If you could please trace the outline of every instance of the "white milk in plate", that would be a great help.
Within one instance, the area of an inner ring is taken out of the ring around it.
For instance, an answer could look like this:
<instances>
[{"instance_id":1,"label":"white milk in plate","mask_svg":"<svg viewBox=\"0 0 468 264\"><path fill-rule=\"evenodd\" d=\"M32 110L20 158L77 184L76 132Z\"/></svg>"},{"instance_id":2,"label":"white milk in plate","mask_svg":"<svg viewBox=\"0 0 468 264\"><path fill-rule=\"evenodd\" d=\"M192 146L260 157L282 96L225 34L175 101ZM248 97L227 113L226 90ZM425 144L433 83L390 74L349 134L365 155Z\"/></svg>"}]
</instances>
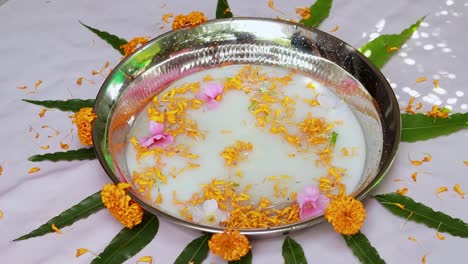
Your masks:
<instances>
[{"instance_id":1,"label":"white milk in plate","mask_svg":"<svg viewBox=\"0 0 468 264\"><path fill-rule=\"evenodd\" d=\"M294 198L308 186L317 186L324 195L332 196L337 193L337 186L344 186L348 194L356 189L363 172L366 158L366 144L360 124L351 110L334 92L311 78L300 73L276 67L248 65L233 65L208 70L190 75L175 82L144 109L136 119L129 134L126 154L128 168L135 186L159 209L175 216L196 222L218 226L251 228L271 226L290 223L291 219L283 221L274 214L296 203ZM227 220L229 214L241 206L247 216L248 205L253 210L266 211L266 215L278 218L264 225L231 223ZM142 138L150 136L149 125L150 119L164 125L164 134L173 136L174 141L166 145L143 148L137 146ZM217 200L218 210L226 214L218 214L220 221L200 221L193 214L203 213L209 206L202 207L206 200ZM214 85L223 87L222 92L214 98L207 88ZM332 183L335 189L326 189L327 183ZM148 108L154 109L149 114Z\"/></svg>"}]
</instances>

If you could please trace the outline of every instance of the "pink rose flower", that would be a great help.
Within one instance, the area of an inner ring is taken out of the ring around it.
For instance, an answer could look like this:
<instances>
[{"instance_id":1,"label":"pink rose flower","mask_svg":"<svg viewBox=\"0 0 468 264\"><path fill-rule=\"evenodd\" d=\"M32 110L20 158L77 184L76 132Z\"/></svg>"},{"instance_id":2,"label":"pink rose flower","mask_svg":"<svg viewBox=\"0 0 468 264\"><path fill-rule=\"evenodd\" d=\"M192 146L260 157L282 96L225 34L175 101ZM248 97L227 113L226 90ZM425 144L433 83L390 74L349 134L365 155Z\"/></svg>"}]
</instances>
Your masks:
<instances>
[{"instance_id":1,"label":"pink rose flower","mask_svg":"<svg viewBox=\"0 0 468 264\"><path fill-rule=\"evenodd\" d=\"M325 196L320 194L318 188L314 186L306 186L303 192L299 193L297 196L297 201L299 205L300 209L300 218L303 220L309 218L315 217L321 215L327 207L330 199Z\"/></svg>"},{"instance_id":2,"label":"pink rose flower","mask_svg":"<svg viewBox=\"0 0 468 264\"><path fill-rule=\"evenodd\" d=\"M151 135L147 137L144 137L138 140L140 146L147 148L153 148L158 147L162 148L174 142L174 137L164 132L164 125L160 123L154 121L150 121L149 126L149 128Z\"/></svg>"},{"instance_id":3,"label":"pink rose flower","mask_svg":"<svg viewBox=\"0 0 468 264\"><path fill-rule=\"evenodd\" d=\"M195 97L200 100L206 103L208 109L211 110L217 109L219 105L218 101L216 100L218 96L222 94L224 87L225 86L221 83L208 83L207 85L203 87L202 91L196 94Z\"/></svg>"}]
</instances>

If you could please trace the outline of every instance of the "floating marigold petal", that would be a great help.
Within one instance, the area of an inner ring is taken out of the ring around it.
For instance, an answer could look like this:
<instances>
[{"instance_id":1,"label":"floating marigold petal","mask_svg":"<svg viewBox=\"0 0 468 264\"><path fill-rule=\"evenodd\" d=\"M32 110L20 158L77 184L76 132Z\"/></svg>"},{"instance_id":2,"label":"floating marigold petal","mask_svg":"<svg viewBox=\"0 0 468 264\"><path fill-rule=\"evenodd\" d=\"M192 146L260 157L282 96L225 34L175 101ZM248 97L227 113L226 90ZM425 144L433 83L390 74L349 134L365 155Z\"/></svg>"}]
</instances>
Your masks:
<instances>
[{"instance_id":1,"label":"floating marigold petal","mask_svg":"<svg viewBox=\"0 0 468 264\"><path fill-rule=\"evenodd\" d=\"M396 190L396 194L397 193L401 195L405 195L407 192L408 190L409 189L405 187L405 188L400 189Z\"/></svg>"},{"instance_id":2,"label":"floating marigold petal","mask_svg":"<svg viewBox=\"0 0 468 264\"><path fill-rule=\"evenodd\" d=\"M465 199L464 198L464 195L467 194L463 192L460 187L459 184L455 184L453 188L454 191L461 196L461 198Z\"/></svg>"},{"instance_id":3,"label":"floating marigold petal","mask_svg":"<svg viewBox=\"0 0 468 264\"><path fill-rule=\"evenodd\" d=\"M137 263L149 263L149 264L153 263L153 259L152 256L142 256L142 257L138 259Z\"/></svg>"},{"instance_id":4,"label":"floating marigold petal","mask_svg":"<svg viewBox=\"0 0 468 264\"><path fill-rule=\"evenodd\" d=\"M436 89L440 88L439 84L439 80L437 79L435 79L434 78L433 83Z\"/></svg>"},{"instance_id":5,"label":"floating marigold petal","mask_svg":"<svg viewBox=\"0 0 468 264\"><path fill-rule=\"evenodd\" d=\"M445 238L442 234L437 231L436 234L437 238L440 240L445 240Z\"/></svg>"},{"instance_id":6,"label":"floating marigold petal","mask_svg":"<svg viewBox=\"0 0 468 264\"><path fill-rule=\"evenodd\" d=\"M444 186L439 188L438 188L436 192L436 196L437 195L443 192L447 192L448 190L448 188Z\"/></svg>"},{"instance_id":7,"label":"floating marigold petal","mask_svg":"<svg viewBox=\"0 0 468 264\"><path fill-rule=\"evenodd\" d=\"M62 234L61 230L57 227L55 226L57 225L53 224L52 223L51 228L54 232L58 234Z\"/></svg>"},{"instance_id":8,"label":"floating marigold petal","mask_svg":"<svg viewBox=\"0 0 468 264\"><path fill-rule=\"evenodd\" d=\"M39 167L31 167L33 168L29 169L28 173L31 174L35 173L41 170L40 169Z\"/></svg>"},{"instance_id":9,"label":"floating marigold petal","mask_svg":"<svg viewBox=\"0 0 468 264\"><path fill-rule=\"evenodd\" d=\"M428 79L425 77L420 77L416 79L416 83L420 83L425 81Z\"/></svg>"}]
</instances>

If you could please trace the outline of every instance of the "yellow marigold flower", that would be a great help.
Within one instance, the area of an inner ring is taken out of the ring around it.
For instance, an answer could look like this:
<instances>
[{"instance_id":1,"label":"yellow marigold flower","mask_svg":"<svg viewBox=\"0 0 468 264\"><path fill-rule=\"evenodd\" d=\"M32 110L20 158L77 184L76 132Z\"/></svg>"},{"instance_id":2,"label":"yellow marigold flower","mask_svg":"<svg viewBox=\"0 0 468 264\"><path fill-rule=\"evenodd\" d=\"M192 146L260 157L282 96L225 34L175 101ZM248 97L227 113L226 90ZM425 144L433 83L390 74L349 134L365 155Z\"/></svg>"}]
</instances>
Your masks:
<instances>
[{"instance_id":1,"label":"yellow marigold flower","mask_svg":"<svg viewBox=\"0 0 468 264\"><path fill-rule=\"evenodd\" d=\"M192 12L187 15L178 15L174 18L172 26L172 29L177 29L189 27L193 27L201 24L207 21L208 20L206 16L201 12L196 11L198 12Z\"/></svg>"},{"instance_id":2,"label":"yellow marigold flower","mask_svg":"<svg viewBox=\"0 0 468 264\"><path fill-rule=\"evenodd\" d=\"M324 215L327 220L331 223L336 232L346 235L354 235L359 231L363 224L366 216L366 212L364 207L362 203L352 197L348 196L343 196L336 199L331 202L326 210Z\"/></svg>"},{"instance_id":3,"label":"yellow marigold flower","mask_svg":"<svg viewBox=\"0 0 468 264\"><path fill-rule=\"evenodd\" d=\"M73 115L73 122L76 126L78 131L78 135L80 142L84 145L92 145L92 134L91 136L92 127L91 123L97 118L97 116L93 111L93 109L89 107L81 108L81 109Z\"/></svg>"},{"instance_id":4,"label":"yellow marigold flower","mask_svg":"<svg viewBox=\"0 0 468 264\"><path fill-rule=\"evenodd\" d=\"M125 193L125 189L131 186L126 183L120 183L117 185L111 183L104 186L101 192L101 198L104 205L117 220L122 223L126 227L131 229L132 227L141 223L143 216L143 210L137 202L132 201L130 196Z\"/></svg>"},{"instance_id":5,"label":"yellow marigold flower","mask_svg":"<svg viewBox=\"0 0 468 264\"><path fill-rule=\"evenodd\" d=\"M124 56L126 57L134 52L135 50L149 41L149 39L145 37L135 37L126 44L120 46L120 49L124 51Z\"/></svg>"},{"instance_id":6,"label":"yellow marigold flower","mask_svg":"<svg viewBox=\"0 0 468 264\"><path fill-rule=\"evenodd\" d=\"M251 247L247 237L239 233L239 231L225 231L222 233L213 235L208 244L210 249L212 253L219 256L228 261L235 261L240 260L240 258L244 256L250 251Z\"/></svg>"}]
</instances>

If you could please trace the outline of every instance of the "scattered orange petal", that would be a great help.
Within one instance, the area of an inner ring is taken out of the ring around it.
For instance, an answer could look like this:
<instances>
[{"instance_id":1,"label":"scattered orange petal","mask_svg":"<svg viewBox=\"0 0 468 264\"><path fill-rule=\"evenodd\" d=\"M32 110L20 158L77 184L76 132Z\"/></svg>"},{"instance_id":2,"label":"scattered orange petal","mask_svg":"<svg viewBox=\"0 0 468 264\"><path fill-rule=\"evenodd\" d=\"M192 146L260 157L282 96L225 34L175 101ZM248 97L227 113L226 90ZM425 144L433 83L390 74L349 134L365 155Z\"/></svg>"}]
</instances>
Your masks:
<instances>
[{"instance_id":1,"label":"scattered orange petal","mask_svg":"<svg viewBox=\"0 0 468 264\"><path fill-rule=\"evenodd\" d=\"M445 240L445 237L437 231L436 234L437 238L440 240Z\"/></svg>"},{"instance_id":2,"label":"scattered orange petal","mask_svg":"<svg viewBox=\"0 0 468 264\"><path fill-rule=\"evenodd\" d=\"M436 89L441 87L439 85L439 80L435 79L434 78L433 83Z\"/></svg>"},{"instance_id":3,"label":"scattered orange petal","mask_svg":"<svg viewBox=\"0 0 468 264\"><path fill-rule=\"evenodd\" d=\"M420 102L416 105L415 110L418 110L422 108L423 106L423 104L424 103Z\"/></svg>"},{"instance_id":4,"label":"scattered orange petal","mask_svg":"<svg viewBox=\"0 0 468 264\"><path fill-rule=\"evenodd\" d=\"M51 228L54 232L58 234L62 234L61 230L59 228L58 229L54 223L53 225L52 223Z\"/></svg>"},{"instance_id":5,"label":"scattered orange petal","mask_svg":"<svg viewBox=\"0 0 468 264\"><path fill-rule=\"evenodd\" d=\"M274 3L273 0L269 0L268 5L271 9L275 9Z\"/></svg>"},{"instance_id":6,"label":"scattered orange petal","mask_svg":"<svg viewBox=\"0 0 468 264\"><path fill-rule=\"evenodd\" d=\"M399 178L397 178L392 181L396 182L402 182L403 180Z\"/></svg>"},{"instance_id":7,"label":"scattered orange petal","mask_svg":"<svg viewBox=\"0 0 468 264\"><path fill-rule=\"evenodd\" d=\"M464 160L466 161L463 161L464 165L468 166L468 160Z\"/></svg>"},{"instance_id":8,"label":"scattered orange petal","mask_svg":"<svg viewBox=\"0 0 468 264\"><path fill-rule=\"evenodd\" d=\"M396 194L397 193L401 195L405 195L407 192L408 190L409 189L405 187L405 188L400 189L396 190Z\"/></svg>"},{"instance_id":9,"label":"scattered orange petal","mask_svg":"<svg viewBox=\"0 0 468 264\"><path fill-rule=\"evenodd\" d=\"M105 62L101 70L105 70L108 66L109 68L110 62L109 61L105 61Z\"/></svg>"},{"instance_id":10,"label":"scattered orange petal","mask_svg":"<svg viewBox=\"0 0 468 264\"><path fill-rule=\"evenodd\" d=\"M100 72L96 70L92 70L91 74L94 75L100 74Z\"/></svg>"},{"instance_id":11,"label":"scattered orange petal","mask_svg":"<svg viewBox=\"0 0 468 264\"><path fill-rule=\"evenodd\" d=\"M45 150L49 149L49 145L43 145L45 146L40 146L40 148Z\"/></svg>"},{"instance_id":12,"label":"scattered orange petal","mask_svg":"<svg viewBox=\"0 0 468 264\"><path fill-rule=\"evenodd\" d=\"M36 89L44 82L42 80L38 80L34 85L35 89Z\"/></svg>"},{"instance_id":13,"label":"scattered orange petal","mask_svg":"<svg viewBox=\"0 0 468 264\"><path fill-rule=\"evenodd\" d=\"M4 218L3 217L3 213L0 209L0 219Z\"/></svg>"},{"instance_id":14,"label":"scattered orange petal","mask_svg":"<svg viewBox=\"0 0 468 264\"><path fill-rule=\"evenodd\" d=\"M153 258L150 256L142 256L142 257L138 259L137 263L149 263L149 264L153 263Z\"/></svg>"},{"instance_id":15,"label":"scattered orange petal","mask_svg":"<svg viewBox=\"0 0 468 264\"><path fill-rule=\"evenodd\" d=\"M430 253L425 254L421 259L421 262L422 264L426 264L426 256Z\"/></svg>"},{"instance_id":16,"label":"scattered orange petal","mask_svg":"<svg viewBox=\"0 0 468 264\"><path fill-rule=\"evenodd\" d=\"M0 177L3 173L3 168L0 164Z\"/></svg>"},{"instance_id":17,"label":"scattered orange petal","mask_svg":"<svg viewBox=\"0 0 468 264\"><path fill-rule=\"evenodd\" d=\"M24 90L28 88L27 86L24 85L16 87L21 90Z\"/></svg>"},{"instance_id":18,"label":"scattered orange petal","mask_svg":"<svg viewBox=\"0 0 468 264\"><path fill-rule=\"evenodd\" d=\"M416 83L419 83L424 82L428 79L425 77L420 77L416 79Z\"/></svg>"},{"instance_id":19,"label":"scattered orange petal","mask_svg":"<svg viewBox=\"0 0 468 264\"><path fill-rule=\"evenodd\" d=\"M422 160L411 160L410 158L410 162L415 166L420 166L424 163L429 162L433 159L432 158L431 154L426 154Z\"/></svg>"},{"instance_id":20,"label":"scattered orange petal","mask_svg":"<svg viewBox=\"0 0 468 264\"><path fill-rule=\"evenodd\" d=\"M79 257L84 254L88 252L89 252L89 250L85 248L78 248L76 251L76 252L75 256L78 257Z\"/></svg>"},{"instance_id":21,"label":"scattered orange petal","mask_svg":"<svg viewBox=\"0 0 468 264\"><path fill-rule=\"evenodd\" d=\"M411 176L412 180L415 182L416 182L418 174L418 172L414 172Z\"/></svg>"},{"instance_id":22,"label":"scattered orange petal","mask_svg":"<svg viewBox=\"0 0 468 264\"><path fill-rule=\"evenodd\" d=\"M48 109L42 108L44 109L41 109L38 115L39 115L39 117L43 118L47 110Z\"/></svg>"},{"instance_id":23,"label":"scattered orange petal","mask_svg":"<svg viewBox=\"0 0 468 264\"><path fill-rule=\"evenodd\" d=\"M29 169L28 173L31 174L35 173L41 170L40 169L39 167L31 167L33 168Z\"/></svg>"},{"instance_id":24,"label":"scattered orange petal","mask_svg":"<svg viewBox=\"0 0 468 264\"><path fill-rule=\"evenodd\" d=\"M408 113L414 114L415 113L413 109L412 109L415 98L416 97L411 96L413 97L410 97L410 98L405 109L405 112Z\"/></svg>"},{"instance_id":25,"label":"scattered orange petal","mask_svg":"<svg viewBox=\"0 0 468 264\"><path fill-rule=\"evenodd\" d=\"M164 14L162 18L162 20L166 23L170 23L169 19L175 16L171 13L166 13L168 14Z\"/></svg>"},{"instance_id":26,"label":"scattered orange petal","mask_svg":"<svg viewBox=\"0 0 468 264\"><path fill-rule=\"evenodd\" d=\"M303 19L309 19L311 14L310 13L310 9L307 7L300 7L295 9L296 14L297 14Z\"/></svg>"},{"instance_id":27,"label":"scattered orange petal","mask_svg":"<svg viewBox=\"0 0 468 264\"><path fill-rule=\"evenodd\" d=\"M59 143L61 148L64 150L68 150L69 149L69 145L64 143L61 141Z\"/></svg>"},{"instance_id":28,"label":"scattered orange petal","mask_svg":"<svg viewBox=\"0 0 468 264\"><path fill-rule=\"evenodd\" d=\"M330 32L332 33L338 31L340 27L339 27L337 24L334 28L329 31Z\"/></svg>"},{"instance_id":29,"label":"scattered orange petal","mask_svg":"<svg viewBox=\"0 0 468 264\"><path fill-rule=\"evenodd\" d=\"M406 210L404 205L403 205L399 203L394 203L392 204L398 207L403 210Z\"/></svg>"},{"instance_id":30,"label":"scattered orange petal","mask_svg":"<svg viewBox=\"0 0 468 264\"><path fill-rule=\"evenodd\" d=\"M455 184L453 188L454 191L461 196L462 199L464 199L464 195L467 194L463 192L460 187L459 184Z\"/></svg>"},{"instance_id":31,"label":"scattered orange petal","mask_svg":"<svg viewBox=\"0 0 468 264\"><path fill-rule=\"evenodd\" d=\"M80 77L76 80L76 84L81 85L82 85L82 83L84 79L83 77Z\"/></svg>"},{"instance_id":32,"label":"scattered orange petal","mask_svg":"<svg viewBox=\"0 0 468 264\"><path fill-rule=\"evenodd\" d=\"M418 242L414 237L410 236L409 235L408 240L409 240L413 242L418 243Z\"/></svg>"},{"instance_id":33,"label":"scattered orange petal","mask_svg":"<svg viewBox=\"0 0 468 264\"><path fill-rule=\"evenodd\" d=\"M388 47L387 50L387 52L393 52L399 50L399 48L397 47Z\"/></svg>"},{"instance_id":34,"label":"scattered orange petal","mask_svg":"<svg viewBox=\"0 0 468 264\"><path fill-rule=\"evenodd\" d=\"M438 188L436 192L436 196L437 195L443 192L447 192L448 190L448 188L444 186L439 188Z\"/></svg>"}]
</instances>

